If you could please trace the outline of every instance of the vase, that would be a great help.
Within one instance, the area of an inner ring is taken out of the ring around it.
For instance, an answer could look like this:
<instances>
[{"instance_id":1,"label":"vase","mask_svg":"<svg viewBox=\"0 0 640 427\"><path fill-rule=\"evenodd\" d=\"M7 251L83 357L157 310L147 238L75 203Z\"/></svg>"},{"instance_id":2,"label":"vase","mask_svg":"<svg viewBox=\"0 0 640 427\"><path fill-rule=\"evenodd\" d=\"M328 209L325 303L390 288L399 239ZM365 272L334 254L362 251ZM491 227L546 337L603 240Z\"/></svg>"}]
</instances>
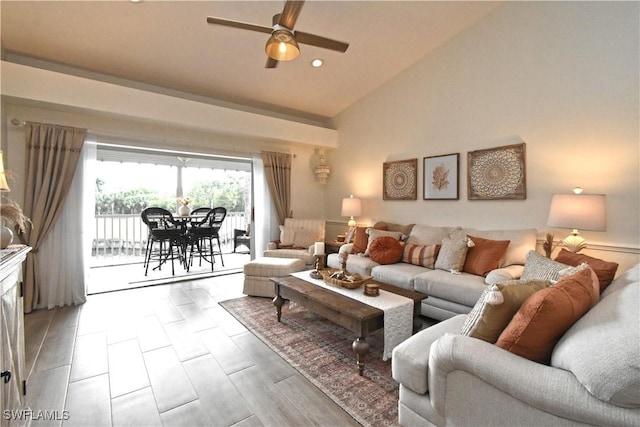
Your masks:
<instances>
[{"instance_id":1,"label":"vase","mask_svg":"<svg viewBox=\"0 0 640 427\"><path fill-rule=\"evenodd\" d=\"M12 230L8 227L4 225L0 225L0 249L4 249L8 247L13 241L13 237L14 237Z\"/></svg>"},{"instance_id":2,"label":"vase","mask_svg":"<svg viewBox=\"0 0 640 427\"><path fill-rule=\"evenodd\" d=\"M187 205L181 205L178 210L179 215L182 216L189 216L191 212L191 210L189 206Z\"/></svg>"}]
</instances>

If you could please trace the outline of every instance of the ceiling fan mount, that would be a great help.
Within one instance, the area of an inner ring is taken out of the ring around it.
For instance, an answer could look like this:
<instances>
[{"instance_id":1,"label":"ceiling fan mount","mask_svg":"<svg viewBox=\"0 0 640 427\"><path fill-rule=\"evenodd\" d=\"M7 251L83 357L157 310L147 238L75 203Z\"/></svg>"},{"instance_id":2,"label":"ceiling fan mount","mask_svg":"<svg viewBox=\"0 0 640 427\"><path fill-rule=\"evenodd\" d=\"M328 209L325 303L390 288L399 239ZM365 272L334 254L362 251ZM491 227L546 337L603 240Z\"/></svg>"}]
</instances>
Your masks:
<instances>
[{"instance_id":1,"label":"ceiling fan mount","mask_svg":"<svg viewBox=\"0 0 640 427\"><path fill-rule=\"evenodd\" d=\"M265 51L268 57L265 68L276 68L278 61L288 61L296 59L299 55L300 51L297 43L309 45L344 53L350 44L316 35L298 31L294 31L294 27L305 1L286 0L282 13L275 14L272 19L273 26L269 27L214 17L207 17L207 23L271 34L265 46Z\"/></svg>"}]
</instances>

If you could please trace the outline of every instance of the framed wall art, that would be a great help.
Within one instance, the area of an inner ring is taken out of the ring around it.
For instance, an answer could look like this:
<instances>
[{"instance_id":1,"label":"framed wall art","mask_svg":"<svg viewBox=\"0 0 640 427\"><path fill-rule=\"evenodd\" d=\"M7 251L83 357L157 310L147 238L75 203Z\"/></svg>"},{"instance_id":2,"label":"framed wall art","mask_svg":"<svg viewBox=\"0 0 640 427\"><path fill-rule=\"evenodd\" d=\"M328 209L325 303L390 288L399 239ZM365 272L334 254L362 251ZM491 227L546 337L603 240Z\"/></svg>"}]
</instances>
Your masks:
<instances>
[{"instance_id":1,"label":"framed wall art","mask_svg":"<svg viewBox=\"0 0 640 427\"><path fill-rule=\"evenodd\" d=\"M468 200L494 200L517 199L526 199L526 172L525 143L468 152L467 161Z\"/></svg>"},{"instance_id":2,"label":"framed wall art","mask_svg":"<svg viewBox=\"0 0 640 427\"><path fill-rule=\"evenodd\" d=\"M385 162L383 165L383 200L417 200L417 158L408 160Z\"/></svg>"},{"instance_id":3,"label":"framed wall art","mask_svg":"<svg viewBox=\"0 0 640 427\"><path fill-rule=\"evenodd\" d=\"M424 179L423 186L424 200L459 200L459 153L445 155L428 157L423 158L423 167Z\"/></svg>"}]
</instances>

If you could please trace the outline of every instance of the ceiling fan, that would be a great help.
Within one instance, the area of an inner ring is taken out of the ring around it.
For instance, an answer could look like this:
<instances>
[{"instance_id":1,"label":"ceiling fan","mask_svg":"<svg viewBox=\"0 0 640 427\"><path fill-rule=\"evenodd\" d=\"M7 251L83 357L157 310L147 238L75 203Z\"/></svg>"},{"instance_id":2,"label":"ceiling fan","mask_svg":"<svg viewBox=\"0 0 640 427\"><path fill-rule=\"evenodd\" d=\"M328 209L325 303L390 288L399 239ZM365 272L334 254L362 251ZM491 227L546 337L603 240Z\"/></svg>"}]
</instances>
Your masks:
<instances>
[{"instance_id":1,"label":"ceiling fan","mask_svg":"<svg viewBox=\"0 0 640 427\"><path fill-rule=\"evenodd\" d=\"M268 56L266 68L276 68L278 61L288 61L296 59L300 53L298 43L305 44L340 52L345 52L350 44L311 34L294 30L294 27L305 1L298 1L286 0L282 13L273 16L273 26L269 27L214 17L207 17L207 23L271 34L265 47L265 51Z\"/></svg>"}]
</instances>

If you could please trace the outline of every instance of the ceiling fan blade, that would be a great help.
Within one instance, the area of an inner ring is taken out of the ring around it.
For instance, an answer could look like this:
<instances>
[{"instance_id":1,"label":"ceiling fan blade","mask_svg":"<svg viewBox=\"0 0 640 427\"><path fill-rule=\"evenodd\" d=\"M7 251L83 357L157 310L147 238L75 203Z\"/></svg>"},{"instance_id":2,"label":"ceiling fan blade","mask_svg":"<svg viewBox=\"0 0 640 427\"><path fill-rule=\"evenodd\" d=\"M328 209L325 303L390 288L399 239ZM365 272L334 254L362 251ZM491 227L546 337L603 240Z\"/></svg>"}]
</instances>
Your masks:
<instances>
[{"instance_id":1,"label":"ceiling fan blade","mask_svg":"<svg viewBox=\"0 0 640 427\"><path fill-rule=\"evenodd\" d=\"M270 57L268 57L265 67L265 68L270 69L276 68L278 61Z\"/></svg>"},{"instance_id":2,"label":"ceiling fan blade","mask_svg":"<svg viewBox=\"0 0 640 427\"><path fill-rule=\"evenodd\" d=\"M242 22L213 17L207 17L207 22L211 24L221 25L231 27L248 30L260 32L270 34L273 30L273 28Z\"/></svg>"},{"instance_id":3,"label":"ceiling fan blade","mask_svg":"<svg viewBox=\"0 0 640 427\"><path fill-rule=\"evenodd\" d=\"M298 18L302 8L304 4L304 1L298 1L288 0L285 4L283 11L280 16L278 24L287 28L293 30L295 24Z\"/></svg>"},{"instance_id":4,"label":"ceiling fan blade","mask_svg":"<svg viewBox=\"0 0 640 427\"><path fill-rule=\"evenodd\" d=\"M295 31L294 36L297 42L300 43L336 51L345 53L350 44L338 41L323 37L308 33L303 32Z\"/></svg>"}]
</instances>

